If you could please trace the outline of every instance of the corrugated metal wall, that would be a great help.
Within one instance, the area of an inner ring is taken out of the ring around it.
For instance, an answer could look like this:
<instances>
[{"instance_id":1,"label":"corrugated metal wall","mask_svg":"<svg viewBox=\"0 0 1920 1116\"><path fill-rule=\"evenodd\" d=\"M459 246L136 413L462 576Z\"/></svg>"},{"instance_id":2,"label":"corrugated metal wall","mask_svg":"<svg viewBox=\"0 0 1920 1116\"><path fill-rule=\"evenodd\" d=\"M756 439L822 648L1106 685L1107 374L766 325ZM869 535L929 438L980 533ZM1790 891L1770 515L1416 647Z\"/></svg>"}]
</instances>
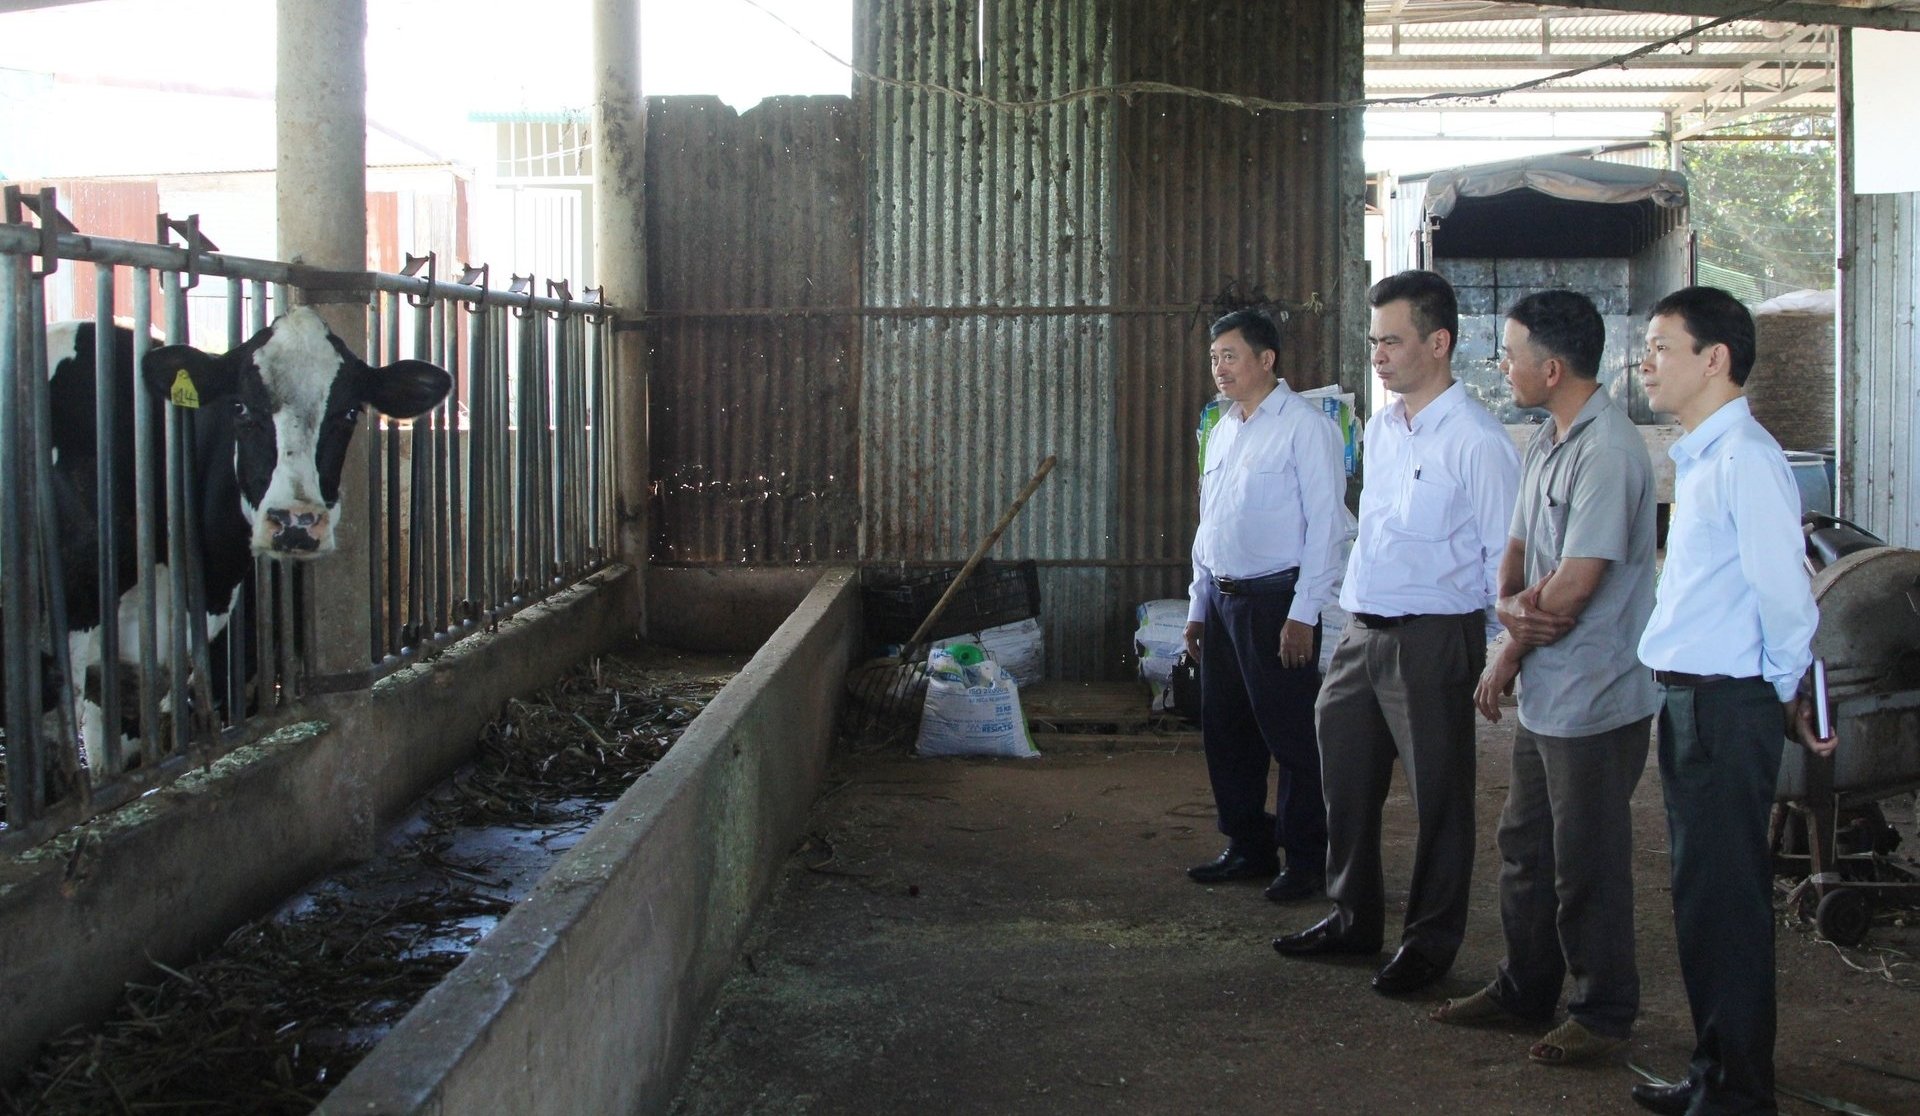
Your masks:
<instances>
[{"instance_id":1,"label":"corrugated metal wall","mask_svg":"<svg viewBox=\"0 0 1920 1116\"><path fill-rule=\"evenodd\" d=\"M1281 372L1295 389L1335 383L1364 384L1364 189L1360 111L1248 112L1210 99L1147 95L1117 108L1115 149L1117 244L1115 298L1124 306L1188 305L1207 309L1183 314L1126 314L1115 320L1119 478L1116 553L1129 561L1114 580L1115 611L1106 623L1130 629L1133 601L1184 595L1197 502L1194 419L1213 390L1206 359L1208 321L1222 304L1255 295L1294 307L1282 323ZM1219 0L1141 0L1118 5L1118 80L1160 81L1276 100L1314 103L1357 99L1362 93L1360 4Z\"/></svg>"},{"instance_id":2,"label":"corrugated metal wall","mask_svg":"<svg viewBox=\"0 0 1920 1116\"><path fill-rule=\"evenodd\" d=\"M858 319L847 310L858 305L857 275L863 197L853 111L845 97L776 98L741 116L712 96L651 99L647 151L650 306L668 316L653 324L650 430L655 490L653 559L659 561L778 563L853 560L857 555ZM742 309L814 308L828 313L727 316Z\"/></svg>"},{"instance_id":3,"label":"corrugated metal wall","mask_svg":"<svg viewBox=\"0 0 1920 1116\"><path fill-rule=\"evenodd\" d=\"M1920 193L1855 195L1846 201L1849 257L1842 279L1842 372L1841 387L1844 514L1898 546L1920 547L1920 500L1913 491L1920 475L1920 322L1915 321L1920 292Z\"/></svg>"},{"instance_id":4,"label":"corrugated metal wall","mask_svg":"<svg viewBox=\"0 0 1920 1116\"><path fill-rule=\"evenodd\" d=\"M994 554L1041 560L1050 674L1071 679L1122 675L1137 601L1183 593L1195 514L1192 421L1209 392L1205 329L1220 299L1260 295L1294 305L1282 367L1295 386L1365 381L1360 111L1256 113L1180 96L1086 97L1032 112L985 106L916 83L1014 102L1140 79L1318 103L1361 95L1361 5L1247 0L864 0L856 6L856 62L865 71L853 106L835 97L761 106L740 119L711 99L664 99L651 106L648 160L654 362L652 410L657 562L960 561L1049 452L1060 464ZM714 316L721 311L794 307L838 308L810 316Z\"/></svg>"},{"instance_id":5,"label":"corrugated metal wall","mask_svg":"<svg viewBox=\"0 0 1920 1116\"><path fill-rule=\"evenodd\" d=\"M1060 459L1052 475L997 547L996 555L1077 563L1111 556L1115 448L1111 321L1106 315L1029 313L1025 309L1107 305L1110 297L1110 102L1092 98L1033 112L1000 111L945 95L869 81L865 88L871 212L865 278L867 304L877 307L984 307L991 313L868 320L863 365L863 497L866 559L964 559L1048 452ZM865 6L856 39L864 67L882 78L936 84L1003 100L1031 100L1113 81L1111 9L1077 0L882 0ZM1104 573L1050 564L1041 583L1052 674L1100 675L1097 659L1109 641L1088 626L1105 609Z\"/></svg>"}]
</instances>

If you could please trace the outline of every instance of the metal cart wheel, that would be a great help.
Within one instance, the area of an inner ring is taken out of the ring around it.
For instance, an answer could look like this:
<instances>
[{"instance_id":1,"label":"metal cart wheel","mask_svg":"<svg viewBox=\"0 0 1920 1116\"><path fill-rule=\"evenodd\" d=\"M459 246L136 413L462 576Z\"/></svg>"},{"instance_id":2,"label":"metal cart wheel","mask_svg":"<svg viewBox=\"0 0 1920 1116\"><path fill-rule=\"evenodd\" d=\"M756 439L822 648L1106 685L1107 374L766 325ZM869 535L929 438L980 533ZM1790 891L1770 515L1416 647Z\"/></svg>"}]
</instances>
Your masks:
<instances>
[{"instance_id":1,"label":"metal cart wheel","mask_svg":"<svg viewBox=\"0 0 1920 1116\"><path fill-rule=\"evenodd\" d=\"M1821 898L1815 913L1815 925L1820 934L1833 943L1846 947L1856 946L1864 939L1871 922L1870 901L1862 889L1841 887L1830 890Z\"/></svg>"}]
</instances>

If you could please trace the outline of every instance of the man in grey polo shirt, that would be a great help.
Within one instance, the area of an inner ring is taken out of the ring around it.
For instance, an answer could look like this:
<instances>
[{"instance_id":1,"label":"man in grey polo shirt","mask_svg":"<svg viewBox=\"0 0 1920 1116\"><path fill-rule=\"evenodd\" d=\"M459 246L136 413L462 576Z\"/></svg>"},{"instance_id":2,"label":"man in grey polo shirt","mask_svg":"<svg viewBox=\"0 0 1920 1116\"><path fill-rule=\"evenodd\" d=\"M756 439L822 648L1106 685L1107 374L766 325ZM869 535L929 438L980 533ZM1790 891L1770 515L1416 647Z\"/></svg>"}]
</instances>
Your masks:
<instances>
[{"instance_id":1,"label":"man in grey polo shirt","mask_svg":"<svg viewBox=\"0 0 1920 1116\"><path fill-rule=\"evenodd\" d=\"M1596 381L1606 333L1592 301L1572 291L1550 290L1527 295L1513 306L1504 325L1504 369L1518 404L1551 412L1528 446L1508 545L1501 564L1499 617L1509 631L1476 690L1475 703L1488 720L1500 720L1499 696L1519 677L1519 725L1515 731L1509 792L1499 829L1501 915L1507 953L1489 987L1433 1011L1438 1022L1471 1024L1516 1018L1544 1025L1553 1016L1565 976L1572 975L1569 1019L1530 1047L1529 1058L1549 1065L1585 1061L1624 1043L1638 1011L1639 987L1635 964L1629 799L1645 767L1657 690L1634 650L1654 603L1655 497L1650 459L1641 436Z\"/></svg>"}]
</instances>

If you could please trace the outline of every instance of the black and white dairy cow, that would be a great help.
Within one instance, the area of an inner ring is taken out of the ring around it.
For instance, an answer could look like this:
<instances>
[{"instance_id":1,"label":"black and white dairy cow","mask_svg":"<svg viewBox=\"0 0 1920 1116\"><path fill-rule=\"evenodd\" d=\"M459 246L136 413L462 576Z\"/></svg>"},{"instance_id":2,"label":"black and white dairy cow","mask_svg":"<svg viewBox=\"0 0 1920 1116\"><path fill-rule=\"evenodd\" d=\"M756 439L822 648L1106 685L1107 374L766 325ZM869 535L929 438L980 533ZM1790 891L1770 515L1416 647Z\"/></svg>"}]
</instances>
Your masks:
<instances>
[{"instance_id":1,"label":"black and white dairy cow","mask_svg":"<svg viewBox=\"0 0 1920 1116\"><path fill-rule=\"evenodd\" d=\"M429 363L409 359L373 369L348 350L311 308L292 310L236 349L216 356L188 346L162 346L146 354L139 376L145 391L134 391L131 331L116 327L115 445L96 445L95 326L91 323L56 323L48 334L54 484L59 512L73 697L90 768L102 774L106 727L101 709L87 694L87 674L101 663L101 613L98 572L97 474L104 460L113 468L111 530L115 533L120 657L129 667L137 653L139 579L154 577L163 633L172 613L164 512L153 525L158 568L137 568L133 403L151 408L155 423L153 508L163 509L164 450L159 421L164 400L192 408L188 519L203 555L208 638L224 630L256 556L311 560L335 549L342 467L361 411L366 406L402 420L416 417L442 401L453 382L447 372ZM170 639L159 640L160 666L169 662Z\"/></svg>"}]
</instances>

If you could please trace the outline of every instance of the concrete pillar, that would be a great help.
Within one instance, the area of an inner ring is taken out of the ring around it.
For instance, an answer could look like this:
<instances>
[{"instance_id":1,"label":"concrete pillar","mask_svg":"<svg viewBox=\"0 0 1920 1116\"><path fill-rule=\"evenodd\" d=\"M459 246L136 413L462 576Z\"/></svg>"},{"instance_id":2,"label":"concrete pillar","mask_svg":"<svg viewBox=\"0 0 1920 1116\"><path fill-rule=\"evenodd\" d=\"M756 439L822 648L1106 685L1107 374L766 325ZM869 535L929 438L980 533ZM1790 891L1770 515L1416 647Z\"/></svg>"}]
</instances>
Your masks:
<instances>
[{"instance_id":1,"label":"concrete pillar","mask_svg":"<svg viewBox=\"0 0 1920 1116\"><path fill-rule=\"evenodd\" d=\"M631 317L646 307L645 201L644 182L646 111L640 80L640 21L638 0L593 0L593 53L596 84L593 115L595 193L594 226L597 279L610 303L625 312L615 325L613 349L613 398L615 535L613 541L615 557L631 565L643 580L648 546L649 453L647 423L647 338ZM635 625L644 624L644 582L632 593Z\"/></svg>"},{"instance_id":2,"label":"concrete pillar","mask_svg":"<svg viewBox=\"0 0 1920 1116\"><path fill-rule=\"evenodd\" d=\"M277 194L278 256L287 261L330 270L366 271L365 39L367 26L365 0L277 0ZM316 611L314 674L323 677L366 669L371 657L368 575L367 465L363 447L372 421L364 417L342 478L342 516L336 527L337 552L307 567L316 600L328 603ZM314 305L336 335L357 353L366 354L366 295L358 293L314 292L294 295Z\"/></svg>"}]
</instances>

